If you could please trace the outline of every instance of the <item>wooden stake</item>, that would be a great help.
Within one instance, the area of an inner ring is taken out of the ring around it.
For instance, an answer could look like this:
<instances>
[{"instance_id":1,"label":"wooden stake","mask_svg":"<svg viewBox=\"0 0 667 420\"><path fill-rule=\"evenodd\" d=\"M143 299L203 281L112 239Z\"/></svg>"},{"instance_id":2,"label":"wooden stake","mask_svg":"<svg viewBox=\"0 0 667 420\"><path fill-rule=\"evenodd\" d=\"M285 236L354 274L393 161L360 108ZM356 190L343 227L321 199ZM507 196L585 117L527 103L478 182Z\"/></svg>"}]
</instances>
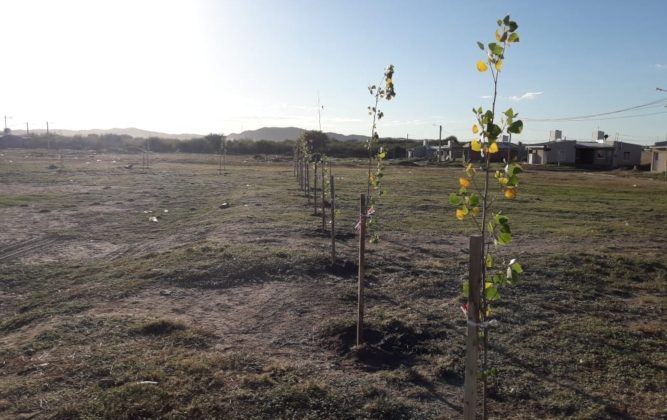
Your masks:
<instances>
[{"instance_id":1,"label":"wooden stake","mask_svg":"<svg viewBox=\"0 0 667 420\"><path fill-rule=\"evenodd\" d=\"M300 154L299 153L298 161L297 166L298 164L297 171L297 175L300 189L303 191L303 177L302 162L302 158Z\"/></svg>"},{"instance_id":2,"label":"wooden stake","mask_svg":"<svg viewBox=\"0 0 667 420\"><path fill-rule=\"evenodd\" d=\"M307 204L310 205L310 182L309 169L310 165L306 161L304 164L306 177L305 178L305 193L307 197Z\"/></svg>"},{"instance_id":3,"label":"wooden stake","mask_svg":"<svg viewBox=\"0 0 667 420\"><path fill-rule=\"evenodd\" d=\"M325 165L326 164L322 163L321 168L322 189L321 200L322 222L322 231L326 233L326 223L325 200Z\"/></svg>"},{"instance_id":4,"label":"wooden stake","mask_svg":"<svg viewBox=\"0 0 667 420\"><path fill-rule=\"evenodd\" d=\"M314 178L313 199L314 211L314 215L317 215L318 199L317 201L318 195L318 191L317 193L318 187L318 164L316 160L314 163L314 173L313 171Z\"/></svg>"},{"instance_id":5,"label":"wooden stake","mask_svg":"<svg viewBox=\"0 0 667 420\"><path fill-rule=\"evenodd\" d=\"M357 347L363 343L363 330L364 308L364 277L365 255L366 218L366 199L364 194L360 194L360 208L359 221L360 225L359 230L360 233L359 238L358 271L358 306L357 329Z\"/></svg>"},{"instance_id":6,"label":"wooden stake","mask_svg":"<svg viewBox=\"0 0 667 420\"><path fill-rule=\"evenodd\" d=\"M331 215L330 213L331 221L331 261L332 267L335 266L336 259L335 238L335 195L334 176L330 174L330 184L331 206Z\"/></svg>"},{"instance_id":7,"label":"wooden stake","mask_svg":"<svg viewBox=\"0 0 667 420\"><path fill-rule=\"evenodd\" d=\"M477 396L478 356L479 348L478 325L480 321L479 313L480 307L480 296L482 271L483 239L482 235L475 235L470 237L469 268L469 292L467 312L467 329L466 348L465 371L464 394L464 420L476 420Z\"/></svg>"}]
</instances>

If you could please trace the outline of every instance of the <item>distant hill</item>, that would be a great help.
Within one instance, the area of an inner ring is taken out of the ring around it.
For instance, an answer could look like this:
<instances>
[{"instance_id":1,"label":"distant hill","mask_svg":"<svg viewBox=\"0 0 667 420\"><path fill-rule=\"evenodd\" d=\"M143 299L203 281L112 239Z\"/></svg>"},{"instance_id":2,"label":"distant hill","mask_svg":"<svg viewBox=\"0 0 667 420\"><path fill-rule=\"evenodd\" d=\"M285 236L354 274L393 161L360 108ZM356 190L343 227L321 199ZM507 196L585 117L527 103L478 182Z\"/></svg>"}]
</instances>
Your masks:
<instances>
[{"instance_id":1,"label":"distant hill","mask_svg":"<svg viewBox=\"0 0 667 420\"><path fill-rule=\"evenodd\" d=\"M145 138L156 137L166 139L188 140L196 138L204 137L200 134L172 134L150 131L132 127L128 128L95 129L85 130L78 130L56 129L52 130L53 133L64 136L74 136L103 135L107 134L126 135L136 138ZM31 133L38 134L44 134L46 130L40 129L35 130L31 130Z\"/></svg>"},{"instance_id":2,"label":"distant hill","mask_svg":"<svg viewBox=\"0 0 667 420\"><path fill-rule=\"evenodd\" d=\"M120 135L127 135L136 138L145 138L156 137L166 139L189 140L195 138L200 138L204 136L200 134L173 134L150 131L132 127L128 128L95 129L83 130L53 129L52 133L64 136L80 136L113 134ZM256 130L247 130L240 133L232 133L226 136L229 140L249 139L254 141L263 140L275 141L296 140L305 129L294 127L264 127ZM357 135L347 135L331 132L326 132L328 137L340 141L366 141L367 136ZM32 134L44 134L45 130L41 129L31 130Z\"/></svg>"},{"instance_id":3,"label":"distant hill","mask_svg":"<svg viewBox=\"0 0 667 420\"><path fill-rule=\"evenodd\" d=\"M247 139L255 141L262 140L276 141L291 140L296 140L302 132L307 130L295 127L264 127L256 130L247 130L240 133L232 133L226 136L228 140L234 140ZM326 132L327 136L333 139L341 141L365 141L368 137L360 135L346 135L330 132Z\"/></svg>"}]
</instances>

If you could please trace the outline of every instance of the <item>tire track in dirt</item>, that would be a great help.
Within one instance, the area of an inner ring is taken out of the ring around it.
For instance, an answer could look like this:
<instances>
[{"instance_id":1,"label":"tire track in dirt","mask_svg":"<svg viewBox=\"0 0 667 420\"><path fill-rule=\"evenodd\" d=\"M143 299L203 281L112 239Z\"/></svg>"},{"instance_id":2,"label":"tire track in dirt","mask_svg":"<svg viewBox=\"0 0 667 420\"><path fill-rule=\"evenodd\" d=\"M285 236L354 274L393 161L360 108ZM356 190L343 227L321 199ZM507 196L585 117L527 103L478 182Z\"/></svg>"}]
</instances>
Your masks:
<instances>
[{"instance_id":1,"label":"tire track in dirt","mask_svg":"<svg viewBox=\"0 0 667 420\"><path fill-rule=\"evenodd\" d=\"M108 261L114 261L127 256L138 256L147 254L153 252L162 252L166 250L175 248L186 245L201 243L206 234L186 234L184 235L174 235L161 239L151 239L122 246L114 250L103 255L103 258Z\"/></svg>"},{"instance_id":2,"label":"tire track in dirt","mask_svg":"<svg viewBox=\"0 0 667 420\"><path fill-rule=\"evenodd\" d=\"M21 241L0 249L0 262L18 258L34 251L40 250L53 244L62 238L55 236L48 236L46 237L28 239L30 240Z\"/></svg>"},{"instance_id":3,"label":"tire track in dirt","mask_svg":"<svg viewBox=\"0 0 667 420\"><path fill-rule=\"evenodd\" d=\"M222 350L260 351L269 354L295 355L303 353L303 349L319 346L316 335L323 322L346 312L346 308L339 303L337 282L326 279L301 279L293 281L268 282L214 291L209 290L172 288L168 293L156 287L151 287L134 296L100 306L86 313L93 316L121 316L139 319L173 319L212 332L220 339L216 347ZM156 298L162 301L156 305Z\"/></svg>"}]
</instances>

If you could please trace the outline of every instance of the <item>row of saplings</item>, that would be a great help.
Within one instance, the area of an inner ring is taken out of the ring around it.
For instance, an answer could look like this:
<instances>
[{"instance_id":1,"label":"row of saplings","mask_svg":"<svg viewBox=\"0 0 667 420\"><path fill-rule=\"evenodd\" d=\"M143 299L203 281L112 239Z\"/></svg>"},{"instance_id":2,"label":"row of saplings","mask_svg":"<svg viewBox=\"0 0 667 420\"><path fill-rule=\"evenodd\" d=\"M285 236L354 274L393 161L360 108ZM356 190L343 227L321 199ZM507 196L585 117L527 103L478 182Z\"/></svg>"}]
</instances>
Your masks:
<instances>
[{"instance_id":1,"label":"row of saplings","mask_svg":"<svg viewBox=\"0 0 667 420\"><path fill-rule=\"evenodd\" d=\"M475 419L478 408L478 378L482 381L481 409L484 419L488 418L487 399L487 380L498 371L488 366L489 330L497 321L490 318L492 302L500 299L499 288L517 282L523 270L515 259L504 260L493 253L494 248L509 245L512 240L509 217L496 207L503 199L514 200L517 196L521 166L510 161L494 172L491 167L491 155L499 152L498 139L504 134L521 134L524 125L512 108L497 113L496 106L499 76L504 72L505 54L509 47L519 42L518 25L508 16L498 20L494 40L487 44L476 42L485 57L475 64L477 72L491 74L493 92L490 110L479 107L471 109L476 120L471 129L474 138L470 144L471 150L480 154L481 164L476 167L469 163L464 168L464 172L459 178L459 190L448 195L449 203L454 206L456 219L469 222L475 232L470 238L469 275L462 288L468 302L460 307L466 317L467 327L463 419ZM367 143L368 157L367 194L360 194L359 219L356 226L359 236L358 285L358 313L356 329L356 349L365 348L363 323L364 309L364 277L366 232L370 230L370 242L377 241L377 204L384 194L383 184L385 151L380 144L376 123L385 115L378 107L381 100L390 100L395 97L393 78L395 68L391 65L386 68L379 84L368 86L374 102L367 110L372 119L371 134ZM331 222L332 266L335 266L335 196L334 179L325 157L317 154L323 134L319 132L306 132L299 138L294 154L294 173L309 202L312 195L314 212L321 208L323 231L326 226L325 212L326 200L325 193L329 189ZM383 353L373 353L371 359L382 361Z\"/></svg>"}]
</instances>

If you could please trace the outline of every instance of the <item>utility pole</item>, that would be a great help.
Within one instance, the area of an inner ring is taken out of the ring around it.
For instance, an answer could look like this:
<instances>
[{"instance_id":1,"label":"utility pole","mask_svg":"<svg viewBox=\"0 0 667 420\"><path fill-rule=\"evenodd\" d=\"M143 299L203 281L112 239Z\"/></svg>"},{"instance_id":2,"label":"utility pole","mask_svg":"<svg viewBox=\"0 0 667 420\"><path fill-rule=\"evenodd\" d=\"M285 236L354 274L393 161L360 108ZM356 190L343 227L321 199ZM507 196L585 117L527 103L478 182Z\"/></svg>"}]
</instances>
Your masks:
<instances>
[{"instance_id":1,"label":"utility pole","mask_svg":"<svg viewBox=\"0 0 667 420\"><path fill-rule=\"evenodd\" d=\"M408 149L409 145L409 133L406 133L406 144L405 142L406 159L409 158L409 153Z\"/></svg>"},{"instance_id":2,"label":"utility pole","mask_svg":"<svg viewBox=\"0 0 667 420\"><path fill-rule=\"evenodd\" d=\"M439 146L438 157L438 161L439 163L442 159L442 125L439 125Z\"/></svg>"},{"instance_id":3,"label":"utility pole","mask_svg":"<svg viewBox=\"0 0 667 420\"><path fill-rule=\"evenodd\" d=\"M25 135L29 136L30 135L29 128L29 124L30 123L26 122L26 132L27 134Z\"/></svg>"},{"instance_id":4,"label":"utility pole","mask_svg":"<svg viewBox=\"0 0 667 420\"><path fill-rule=\"evenodd\" d=\"M4 133L7 134L8 134L9 130L7 126L7 118L12 119L11 115L9 118L6 114L4 117Z\"/></svg>"},{"instance_id":5,"label":"utility pole","mask_svg":"<svg viewBox=\"0 0 667 420\"><path fill-rule=\"evenodd\" d=\"M47 147L50 151L50 141L51 139L49 127L50 122L48 121L46 121L46 127L47 143ZM52 121L51 123L53 123Z\"/></svg>"},{"instance_id":6,"label":"utility pole","mask_svg":"<svg viewBox=\"0 0 667 420\"><path fill-rule=\"evenodd\" d=\"M441 160L442 146L442 125L440 124L435 124L434 122L433 126L438 126L439 128L439 134L438 138L439 144L437 156L438 156L438 162L442 161Z\"/></svg>"},{"instance_id":7,"label":"utility pole","mask_svg":"<svg viewBox=\"0 0 667 420\"><path fill-rule=\"evenodd\" d=\"M318 91L317 95L317 99L318 117L318 124L320 133L322 131L321 122L321 110L323 107L322 105L321 107L320 100L319 91Z\"/></svg>"}]
</instances>

